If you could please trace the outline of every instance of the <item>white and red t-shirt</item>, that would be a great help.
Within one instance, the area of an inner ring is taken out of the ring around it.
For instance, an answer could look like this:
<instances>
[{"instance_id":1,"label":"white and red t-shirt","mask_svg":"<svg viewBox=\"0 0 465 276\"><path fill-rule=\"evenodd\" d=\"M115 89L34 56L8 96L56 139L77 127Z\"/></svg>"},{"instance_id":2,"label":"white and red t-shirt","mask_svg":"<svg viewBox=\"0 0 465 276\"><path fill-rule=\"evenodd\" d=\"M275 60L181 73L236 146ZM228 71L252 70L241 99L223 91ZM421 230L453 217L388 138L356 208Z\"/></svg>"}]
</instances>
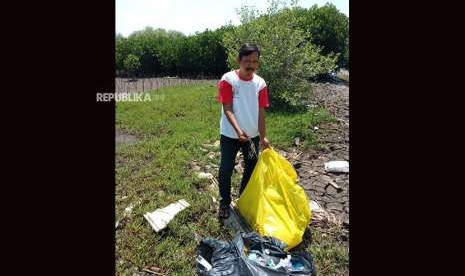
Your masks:
<instances>
[{"instance_id":1,"label":"white and red t-shirt","mask_svg":"<svg viewBox=\"0 0 465 276\"><path fill-rule=\"evenodd\" d=\"M238 71L231 71L224 74L218 84L218 101L222 103L232 103L232 109L236 119L240 127L249 137L253 138L259 135L258 124L258 120L259 108L264 108L269 107L268 93L266 83L260 76L253 74L251 79L246 80L239 77ZM220 133L228 137L237 139L239 138L233 127L228 120L222 107L220 123Z\"/></svg>"}]
</instances>

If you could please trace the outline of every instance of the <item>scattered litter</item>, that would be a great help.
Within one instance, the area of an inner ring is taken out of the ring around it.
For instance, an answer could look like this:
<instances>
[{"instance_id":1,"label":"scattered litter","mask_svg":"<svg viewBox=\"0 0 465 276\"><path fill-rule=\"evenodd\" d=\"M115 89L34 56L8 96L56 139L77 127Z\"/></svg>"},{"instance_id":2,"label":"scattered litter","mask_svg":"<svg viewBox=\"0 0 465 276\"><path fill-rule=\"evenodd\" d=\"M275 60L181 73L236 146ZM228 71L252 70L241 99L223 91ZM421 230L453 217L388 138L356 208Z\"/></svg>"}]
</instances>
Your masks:
<instances>
[{"instance_id":1,"label":"scattered litter","mask_svg":"<svg viewBox=\"0 0 465 276\"><path fill-rule=\"evenodd\" d=\"M317 201L312 200L311 199L309 204L312 214L312 224L321 225L335 225L339 226L342 225L342 219L338 218L336 215L331 213L327 211L323 208L321 206Z\"/></svg>"},{"instance_id":2,"label":"scattered litter","mask_svg":"<svg viewBox=\"0 0 465 276\"><path fill-rule=\"evenodd\" d=\"M328 184L329 184L335 188L335 189L339 191L343 189L342 188L331 180L331 181L328 182Z\"/></svg>"},{"instance_id":3,"label":"scattered litter","mask_svg":"<svg viewBox=\"0 0 465 276\"><path fill-rule=\"evenodd\" d=\"M211 180L212 184L214 187L215 188L219 186L218 180L216 178L212 177Z\"/></svg>"},{"instance_id":4,"label":"scattered litter","mask_svg":"<svg viewBox=\"0 0 465 276\"><path fill-rule=\"evenodd\" d=\"M300 138L298 137L297 136L294 140L294 144L297 146L301 145L300 144Z\"/></svg>"},{"instance_id":5,"label":"scattered litter","mask_svg":"<svg viewBox=\"0 0 465 276\"><path fill-rule=\"evenodd\" d=\"M312 201L311 199L309 204L311 212L319 212L324 211L318 202L313 200Z\"/></svg>"},{"instance_id":6,"label":"scattered litter","mask_svg":"<svg viewBox=\"0 0 465 276\"><path fill-rule=\"evenodd\" d=\"M201 172L197 172L197 176L202 179L212 179L214 178L212 174L210 173Z\"/></svg>"},{"instance_id":7,"label":"scattered litter","mask_svg":"<svg viewBox=\"0 0 465 276\"><path fill-rule=\"evenodd\" d=\"M220 146L220 142L221 141L217 140L212 144L202 144L203 147L208 148L219 148Z\"/></svg>"},{"instance_id":8,"label":"scattered litter","mask_svg":"<svg viewBox=\"0 0 465 276\"><path fill-rule=\"evenodd\" d=\"M211 196L213 203L216 203L217 201L215 197Z\"/></svg>"},{"instance_id":9,"label":"scattered litter","mask_svg":"<svg viewBox=\"0 0 465 276\"><path fill-rule=\"evenodd\" d=\"M276 276L293 275L305 275L314 276L314 271L313 258L308 252L294 253L289 253L284 250L288 245L278 239L270 237L261 237L258 233L254 232L246 233L238 232L233 240L234 241L228 242L211 238L202 240L197 250L197 255L204 258L197 258L197 274L207 276L225 275L234 276L249 275L253 276L270 275ZM202 265L202 259L206 261ZM209 269L208 263L212 267Z\"/></svg>"},{"instance_id":10,"label":"scattered litter","mask_svg":"<svg viewBox=\"0 0 465 276\"><path fill-rule=\"evenodd\" d=\"M216 154L214 152L210 152L209 151L208 156L210 159L214 159Z\"/></svg>"},{"instance_id":11,"label":"scattered litter","mask_svg":"<svg viewBox=\"0 0 465 276\"><path fill-rule=\"evenodd\" d=\"M124 213L128 215L133 211L131 210L135 207L133 205L129 205L128 207L124 209Z\"/></svg>"},{"instance_id":12,"label":"scattered litter","mask_svg":"<svg viewBox=\"0 0 465 276\"><path fill-rule=\"evenodd\" d=\"M119 225L119 221L116 221L115 225L115 229L117 229Z\"/></svg>"},{"instance_id":13,"label":"scattered litter","mask_svg":"<svg viewBox=\"0 0 465 276\"><path fill-rule=\"evenodd\" d=\"M212 265L207 261L200 255L198 255L196 259L197 263L204 267L206 271L210 271L212 269Z\"/></svg>"},{"instance_id":14,"label":"scattered litter","mask_svg":"<svg viewBox=\"0 0 465 276\"><path fill-rule=\"evenodd\" d=\"M217 190L218 185L215 185L214 179L212 179L212 185L211 183L208 187L209 190L213 192Z\"/></svg>"},{"instance_id":15,"label":"scattered litter","mask_svg":"<svg viewBox=\"0 0 465 276\"><path fill-rule=\"evenodd\" d=\"M292 266L291 261L291 255L288 254L286 258L282 258L279 262L274 268L277 269L281 267L290 268L288 267Z\"/></svg>"},{"instance_id":16,"label":"scattered litter","mask_svg":"<svg viewBox=\"0 0 465 276\"><path fill-rule=\"evenodd\" d=\"M337 217L336 215L329 212L327 212L323 215L315 214L312 221L316 222L314 223L316 224L320 223L330 225L335 225L340 226L343 224L342 219Z\"/></svg>"},{"instance_id":17,"label":"scattered litter","mask_svg":"<svg viewBox=\"0 0 465 276\"><path fill-rule=\"evenodd\" d=\"M234 167L235 171L242 174L243 173L243 169L241 165L239 164Z\"/></svg>"},{"instance_id":18,"label":"scattered litter","mask_svg":"<svg viewBox=\"0 0 465 276\"><path fill-rule=\"evenodd\" d=\"M347 161L329 161L331 162L326 162L324 165L326 171L329 172L338 172L349 173L349 162Z\"/></svg>"},{"instance_id":19,"label":"scattered litter","mask_svg":"<svg viewBox=\"0 0 465 276\"><path fill-rule=\"evenodd\" d=\"M173 203L164 208L155 210L154 212L144 214L144 218L148 221L153 229L157 232L165 228L169 221L173 219L175 215L191 205L183 199L175 203Z\"/></svg>"},{"instance_id":20,"label":"scattered litter","mask_svg":"<svg viewBox=\"0 0 465 276\"><path fill-rule=\"evenodd\" d=\"M342 219L337 217L336 215L326 211L326 212L317 213L313 214L312 220L312 224L319 225L332 225L341 226L343 223Z\"/></svg>"},{"instance_id":21,"label":"scattered litter","mask_svg":"<svg viewBox=\"0 0 465 276\"><path fill-rule=\"evenodd\" d=\"M167 275L163 273L161 273L157 272L162 270L161 269L154 267L153 267L149 269L145 268L141 270L150 274L159 275Z\"/></svg>"},{"instance_id":22,"label":"scattered litter","mask_svg":"<svg viewBox=\"0 0 465 276\"><path fill-rule=\"evenodd\" d=\"M258 254L252 253L248 255L248 259L253 261L257 260L258 256L256 255Z\"/></svg>"},{"instance_id":23,"label":"scattered litter","mask_svg":"<svg viewBox=\"0 0 465 276\"><path fill-rule=\"evenodd\" d=\"M314 128L314 131L317 131L319 129L316 125Z\"/></svg>"}]
</instances>

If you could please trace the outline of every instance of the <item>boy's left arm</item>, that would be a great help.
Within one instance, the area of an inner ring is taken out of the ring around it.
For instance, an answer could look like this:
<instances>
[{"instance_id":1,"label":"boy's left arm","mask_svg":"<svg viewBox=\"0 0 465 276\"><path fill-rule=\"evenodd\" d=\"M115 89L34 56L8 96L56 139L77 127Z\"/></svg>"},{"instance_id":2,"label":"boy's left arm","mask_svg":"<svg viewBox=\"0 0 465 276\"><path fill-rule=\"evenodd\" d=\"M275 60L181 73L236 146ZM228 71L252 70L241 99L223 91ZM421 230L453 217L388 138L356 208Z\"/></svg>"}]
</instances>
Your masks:
<instances>
[{"instance_id":1,"label":"boy's left arm","mask_svg":"<svg viewBox=\"0 0 465 276\"><path fill-rule=\"evenodd\" d=\"M260 140L261 147L264 149L265 149L271 146L267 138L266 137L265 115L265 113L264 108L260 107L262 108L259 108L259 117L258 124Z\"/></svg>"}]
</instances>

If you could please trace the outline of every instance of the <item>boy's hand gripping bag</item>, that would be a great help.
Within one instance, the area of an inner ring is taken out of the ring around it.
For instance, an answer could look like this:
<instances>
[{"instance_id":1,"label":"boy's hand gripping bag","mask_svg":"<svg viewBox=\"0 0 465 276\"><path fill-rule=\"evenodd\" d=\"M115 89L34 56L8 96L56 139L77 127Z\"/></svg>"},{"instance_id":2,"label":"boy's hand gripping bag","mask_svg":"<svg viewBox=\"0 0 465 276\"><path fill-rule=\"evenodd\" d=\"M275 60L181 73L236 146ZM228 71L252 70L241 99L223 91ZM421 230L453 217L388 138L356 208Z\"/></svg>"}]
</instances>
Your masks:
<instances>
[{"instance_id":1,"label":"boy's hand gripping bag","mask_svg":"<svg viewBox=\"0 0 465 276\"><path fill-rule=\"evenodd\" d=\"M251 227L261 235L274 237L284 242L288 245L288 250L301 243L304 232L311 219L311 212L306 194L303 188L296 183L297 173L289 162L272 148L266 148L260 155L255 168L247 185L237 203L238 208L241 214Z\"/></svg>"}]
</instances>

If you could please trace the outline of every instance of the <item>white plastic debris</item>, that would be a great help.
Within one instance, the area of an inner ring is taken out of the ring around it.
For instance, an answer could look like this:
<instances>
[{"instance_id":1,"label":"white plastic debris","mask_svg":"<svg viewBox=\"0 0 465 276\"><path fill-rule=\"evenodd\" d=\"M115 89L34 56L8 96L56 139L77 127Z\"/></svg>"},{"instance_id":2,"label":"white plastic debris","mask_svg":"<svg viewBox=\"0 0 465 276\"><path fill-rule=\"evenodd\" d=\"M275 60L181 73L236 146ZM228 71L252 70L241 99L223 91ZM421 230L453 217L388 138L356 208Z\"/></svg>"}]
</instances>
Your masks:
<instances>
[{"instance_id":1,"label":"white plastic debris","mask_svg":"<svg viewBox=\"0 0 465 276\"><path fill-rule=\"evenodd\" d=\"M239 164L234 167L234 168L236 172L242 174L244 170L243 169L241 165Z\"/></svg>"},{"instance_id":2,"label":"white plastic debris","mask_svg":"<svg viewBox=\"0 0 465 276\"><path fill-rule=\"evenodd\" d=\"M320 212L324 211L320 205L319 204L319 203L313 200L310 200L309 207L310 205L310 210L313 212Z\"/></svg>"},{"instance_id":3,"label":"white plastic debris","mask_svg":"<svg viewBox=\"0 0 465 276\"><path fill-rule=\"evenodd\" d=\"M133 205L129 205L128 207L124 209L125 214L129 214L133 211L131 210L135 207Z\"/></svg>"},{"instance_id":4,"label":"white plastic debris","mask_svg":"<svg viewBox=\"0 0 465 276\"><path fill-rule=\"evenodd\" d=\"M336 172L349 173L349 162L345 161L329 161L331 162L326 162L324 165L326 171L329 172Z\"/></svg>"},{"instance_id":5,"label":"white plastic debris","mask_svg":"<svg viewBox=\"0 0 465 276\"><path fill-rule=\"evenodd\" d=\"M319 129L316 125L314 128L314 131L317 131Z\"/></svg>"},{"instance_id":6,"label":"white plastic debris","mask_svg":"<svg viewBox=\"0 0 465 276\"><path fill-rule=\"evenodd\" d=\"M309 204L312 214L312 223L316 223L317 224L322 223L326 224L327 223L335 225L342 225L342 221L340 218L336 217L336 215L329 212L322 207L321 206L317 201L310 200Z\"/></svg>"},{"instance_id":7,"label":"white plastic debris","mask_svg":"<svg viewBox=\"0 0 465 276\"><path fill-rule=\"evenodd\" d=\"M197 262L203 266L204 266L207 271L210 271L212 269L212 265L200 255L198 255L196 259Z\"/></svg>"},{"instance_id":8,"label":"white plastic debris","mask_svg":"<svg viewBox=\"0 0 465 276\"><path fill-rule=\"evenodd\" d=\"M286 258L284 258L280 259L279 263L273 268L275 269L279 269L277 268L283 267L292 268L291 257L292 256L288 254Z\"/></svg>"},{"instance_id":9,"label":"white plastic debris","mask_svg":"<svg viewBox=\"0 0 465 276\"><path fill-rule=\"evenodd\" d=\"M215 152L210 152L209 151L208 156L210 159L214 159L216 155Z\"/></svg>"},{"instance_id":10,"label":"white plastic debris","mask_svg":"<svg viewBox=\"0 0 465 276\"><path fill-rule=\"evenodd\" d=\"M173 203L164 208L155 210L154 212L144 214L144 218L148 221L153 229L157 232L165 228L168 223L173 219L175 215L191 205L183 199L175 203Z\"/></svg>"},{"instance_id":11,"label":"white plastic debris","mask_svg":"<svg viewBox=\"0 0 465 276\"><path fill-rule=\"evenodd\" d=\"M204 179L212 179L214 178L212 174L211 173L199 172L198 171L197 175L199 178Z\"/></svg>"}]
</instances>

